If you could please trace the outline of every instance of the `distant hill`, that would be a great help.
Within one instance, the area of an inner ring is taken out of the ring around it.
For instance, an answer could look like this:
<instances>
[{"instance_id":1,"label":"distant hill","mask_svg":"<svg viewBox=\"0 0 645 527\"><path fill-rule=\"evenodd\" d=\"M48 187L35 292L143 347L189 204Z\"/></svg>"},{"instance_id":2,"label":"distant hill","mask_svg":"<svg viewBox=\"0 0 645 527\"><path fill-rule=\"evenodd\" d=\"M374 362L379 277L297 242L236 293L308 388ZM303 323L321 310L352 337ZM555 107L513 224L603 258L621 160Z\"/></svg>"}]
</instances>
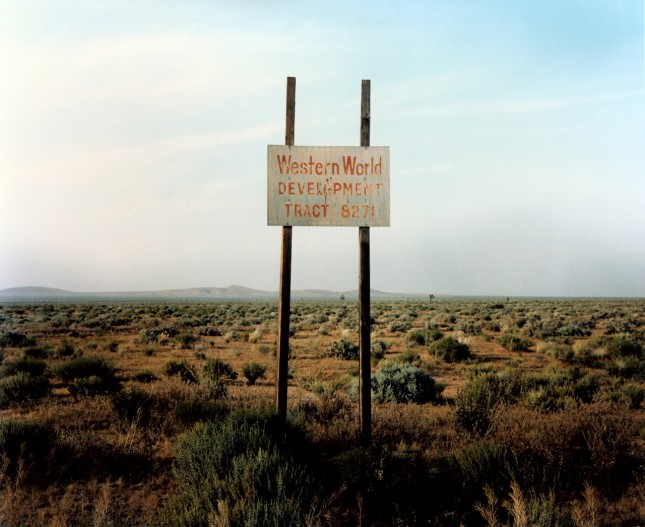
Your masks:
<instances>
[{"instance_id":1,"label":"distant hill","mask_svg":"<svg viewBox=\"0 0 645 527\"><path fill-rule=\"evenodd\" d=\"M83 301L214 301L237 300L278 300L278 292L258 290L237 285L233 285L223 288L209 287L154 291L92 292L73 292L60 289L43 287L20 287L0 290L0 302L40 302ZM359 297L357 290L347 291L337 291L313 289L292 290L291 295L292 300L337 300L342 296L347 300L355 300ZM391 293L375 290L371 290L371 299L425 299L428 295L414 294Z\"/></svg>"}]
</instances>

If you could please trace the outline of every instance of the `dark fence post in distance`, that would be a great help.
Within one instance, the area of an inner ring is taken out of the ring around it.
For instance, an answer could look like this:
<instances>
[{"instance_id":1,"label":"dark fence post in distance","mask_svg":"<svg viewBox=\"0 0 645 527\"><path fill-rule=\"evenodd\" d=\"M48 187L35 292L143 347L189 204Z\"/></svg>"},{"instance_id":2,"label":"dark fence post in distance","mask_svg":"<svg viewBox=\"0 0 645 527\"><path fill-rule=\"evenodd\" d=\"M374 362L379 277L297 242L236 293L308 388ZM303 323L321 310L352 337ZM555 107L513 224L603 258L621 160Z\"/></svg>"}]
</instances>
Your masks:
<instances>
[{"instance_id":1,"label":"dark fence post in distance","mask_svg":"<svg viewBox=\"0 0 645 527\"><path fill-rule=\"evenodd\" d=\"M359 227L359 295L360 327L359 392L360 434L361 444L368 445L371 441L371 352L370 333L371 329L370 302L370 227ZM363 80L361 92L361 113L360 146L366 147L370 145L370 80Z\"/></svg>"},{"instance_id":2,"label":"dark fence post in distance","mask_svg":"<svg viewBox=\"0 0 645 527\"><path fill-rule=\"evenodd\" d=\"M287 406L288 367L289 343L290 315L291 270L292 250L292 226L282 226L281 262L278 321L277 379L276 386L276 409L280 422L286 422ZM295 129L295 89L296 81L295 77L287 77L285 145L294 145Z\"/></svg>"}]
</instances>

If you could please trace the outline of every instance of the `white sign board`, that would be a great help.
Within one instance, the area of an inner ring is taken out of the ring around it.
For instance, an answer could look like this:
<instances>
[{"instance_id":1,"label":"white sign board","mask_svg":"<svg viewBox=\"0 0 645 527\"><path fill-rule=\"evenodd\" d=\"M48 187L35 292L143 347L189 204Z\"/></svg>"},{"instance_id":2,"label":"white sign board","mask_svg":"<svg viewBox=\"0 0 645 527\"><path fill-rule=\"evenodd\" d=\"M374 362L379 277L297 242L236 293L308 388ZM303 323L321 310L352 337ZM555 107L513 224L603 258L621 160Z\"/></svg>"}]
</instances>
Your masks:
<instances>
[{"instance_id":1,"label":"white sign board","mask_svg":"<svg viewBox=\"0 0 645 527\"><path fill-rule=\"evenodd\" d=\"M268 180L268 225L285 226L390 226L390 191L389 184L390 168L389 147L332 147L269 145L267 152Z\"/></svg>"}]
</instances>

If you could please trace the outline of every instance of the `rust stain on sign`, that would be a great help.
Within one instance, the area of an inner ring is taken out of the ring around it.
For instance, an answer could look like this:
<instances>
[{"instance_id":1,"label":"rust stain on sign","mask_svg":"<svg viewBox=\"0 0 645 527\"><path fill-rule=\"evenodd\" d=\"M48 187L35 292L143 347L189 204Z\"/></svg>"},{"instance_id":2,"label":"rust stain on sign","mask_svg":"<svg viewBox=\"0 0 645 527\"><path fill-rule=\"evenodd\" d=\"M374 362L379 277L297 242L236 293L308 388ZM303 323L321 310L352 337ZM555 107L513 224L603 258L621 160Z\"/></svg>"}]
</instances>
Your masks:
<instances>
[{"instance_id":1,"label":"rust stain on sign","mask_svg":"<svg viewBox=\"0 0 645 527\"><path fill-rule=\"evenodd\" d=\"M390 226L390 200L389 177L390 168L389 147L332 147L269 145L267 151L268 181L268 225L317 226Z\"/></svg>"}]
</instances>

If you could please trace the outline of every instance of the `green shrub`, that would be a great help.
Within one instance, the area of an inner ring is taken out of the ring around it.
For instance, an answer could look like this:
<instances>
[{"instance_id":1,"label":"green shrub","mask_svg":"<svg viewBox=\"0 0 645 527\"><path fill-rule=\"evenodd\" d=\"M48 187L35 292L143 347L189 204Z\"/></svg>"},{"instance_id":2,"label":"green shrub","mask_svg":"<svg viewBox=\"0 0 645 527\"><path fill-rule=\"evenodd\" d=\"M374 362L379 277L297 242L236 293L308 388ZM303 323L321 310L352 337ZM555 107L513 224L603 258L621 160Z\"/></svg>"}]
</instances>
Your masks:
<instances>
[{"instance_id":1,"label":"green shrub","mask_svg":"<svg viewBox=\"0 0 645 527\"><path fill-rule=\"evenodd\" d=\"M494 375L478 375L471 379L466 384L458 393L455 399L455 416L458 427L477 435L485 435L492 429L497 408L499 402L497 380Z\"/></svg>"},{"instance_id":2,"label":"green shrub","mask_svg":"<svg viewBox=\"0 0 645 527\"><path fill-rule=\"evenodd\" d=\"M33 346L35 343L34 339L31 338L24 334L16 332L4 332L0 334L0 347L13 347L20 348L24 347Z\"/></svg>"},{"instance_id":3,"label":"green shrub","mask_svg":"<svg viewBox=\"0 0 645 527\"><path fill-rule=\"evenodd\" d=\"M428 344L435 341L439 340L443 337L443 333L437 328L429 328L426 333L426 340Z\"/></svg>"},{"instance_id":4,"label":"green shrub","mask_svg":"<svg viewBox=\"0 0 645 527\"><path fill-rule=\"evenodd\" d=\"M460 496L472 503L480 493L482 488L486 486L499 491L504 489L512 482L514 464L512 454L507 447L484 440L475 442L447 456L450 467L450 471L460 486Z\"/></svg>"},{"instance_id":5,"label":"green shrub","mask_svg":"<svg viewBox=\"0 0 645 527\"><path fill-rule=\"evenodd\" d=\"M74 345L66 341L64 341L56 350L55 352L57 356L62 358L66 357L70 357L74 355L76 351Z\"/></svg>"},{"instance_id":6,"label":"green shrub","mask_svg":"<svg viewBox=\"0 0 645 527\"><path fill-rule=\"evenodd\" d=\"M167 526L199 527L211 524L233 526L304 525L321 526L324 510L320 507L319 490L308 469L294 459L292 452L299 452L303 449L292 446L292 431L281 429L273 417L236 414L219 423L208 422L199 424L180 442L175 462L176 473L184 485L182 492L167 505L161 524Z\"/></svg>"},{"instance_id":7,"label":"green shrub","mask_svg":"<svg viewBox=\"0 0 645 527\"><path fill-rule=\"evenodd\" d=\"M73 395L94 395L102 393L108 393L121 388L114 367L100 357L94 356L82 356L60 363L53 368L53 374L69 384L70 393Z\"/></svg>"},{"instance_id":8,"label":"green shrub","mask_svg":"<svg viewBox=\"0 0 645 527\"><path fill-rule=\"evenodd\" d=\"M413 329L407 332L406 339L406 343L409 345L415 345L424 346L426 343L426 336L424 331L416 329Z\"/></svg>"},{"instance_id":9,"label":"green shrub","mask_svg":"<svg viewBox=\"0 0 645 527\"><path fill-rule=\"evenodd\" d=\"M634 356L629 356L623 357L619 356L614 358L612 362L607 365L607 371L613 375L619 377L640 380L645 380L645 360L642 360Z\"/></svg>"},{"instance_id":10,"label":"green shrub","mask_svg":"<svg viewBox=\"0 0 645 527\"><path fill-rule=\"evenodd\" d=\"M645 388L640 385L632 383L628 383L623 386L620 390L621 399L625 402L628 408L638 410L641 406L645 400Z\"/></svg>"},{"instance_id":11,"label":"green shrub","mask_svg":"<svg viewBox=\"0 0 645 527\"><path fill-rule=\"evenodd\" d=\"M249 385L255 385L256 381L261 378L265 378L266 367L256 362L252 362L245 365L243 369L243 374L247 381Z\"/></svg>"},{"instance_id":12,"label":"green shrub","mask_svg":"<svg viewBox=\"0 0 645 527\"><path fill-rule=\"evenodd\" d=\"M345 339L341 339L340 341L333 342L328 349L328 355L344 360L359 360L359 346Z\"/></svg>"},{"instance_id":13,"label":"green shrub","mask_svg":"<svg viewBox=\"0 0 645 527\"><path fill-rule=\"evenodd\" d=\"M428 348L429 352L437 359L449 363L462 362L470 357L470 351L468 345L461 343L456 339L452 337L443 337L436 341L432 342Z\"/></svg>"},{"instance_id":14,"label":"green shrub","mask_svg":"<svg viewBox=\"0 0 645 527\"><path fill-rule=\"evenodd\" d=\"M624 358L631 357L640 358L643 354L643 348L639 342L623 337L616 337L611 339L607 345L608 354L612 357L617 357Z\"/></svg>"},{"instance_id":15,"label":"green shrub","mask_svg":"<svg viewBox=\"0 0 645 527\"><path fill-rule=\"evenodd\" d=\"M404 333L410 330L411 326L409 323L401 321L395 321L390 323L387 327L387 331L394 333Z\"/></svg>"},{"instance_id":16,"label":"green shrub","mask_svg":"<svg viewBox=\"0 0 645 527\"><path fill-rule=\"evenodd\" d=\"M54 430L51 425L45 423L29 421L0 420L0 458L4 459L6 464L5 474L14 478L19 470L28 481L41 481L46 474L52 461L52 453L57 443L57 438Z\"/></svg>"},{"instance_id":17,"label":"green shrub","mask_svg":"<svg viewBox=\"0 0 645 527\"><path fill-rule=\"evenodd\" d=\"M380 339L376 339L371 342L371 357L376 360L380 360L384 357L386 352L388 348L388 344L384 341Z\"/></svg>"},{"instance_id":18,"label":"green shrub","mask_svg":"<svg viewBox=\"0 0 645 527\"><path fill-rule=\"evenodd\" d=\"M419 368L409 364L399 363L391 363L383 365L372 377L371 384L373 400L378 403L389 402L406 403L410 402L419 404L436 400L437 396L437 387L433 378Z\"/></svg>"},{"instance_id":19,"label":"green shrub","mask_svg":"<svg viewBox=\"0 0 645 527\"><path fill-rule=\"evenodd\" d=\"M198 341L198 337L191 333L182 333L176 336L176 340L181 344L182 349L189 349Z\"/></svg>"},{"instance_id":20,"label":"green shrub","mask_svg":"<svg viewBox=\"0 0 645 527\"><path fill-rule=\"evenodd\" d=\"M164 375L171 377L177 376L187 383L198 383L197 377L192 367L184 360L180 361L170 360L164 364L162 371Z\"/></svg>"},{"instance_id":21,"label":"green shrub","mask_svg":"<svg viewBox=\"0 0 645 527\"><path fill-rule=\"evenodd\" d=\"M51 352L51 347L47 346L30 346L23 349L23 354L25 358L34 359L44 359L48 357Z\"/></svg>"},{"instance_id":22,"label":"green shrub","mask_svg":"<svg viewBox=\"0 0 645 527\"><path fill-rule=\"evenodd\" d=\"M481 326L476 322L471 320L467 320L462 322L457 325L457 330L461 331L465 334L470 335L479 335L482 330Z\"/></svg>"},{"instance_id":23,"label":"green shrub","mask_svg":"<svg viewBox=\"0 0 645 527\"><path fill-rule=\"evenodd\" d=\"M5 407L13 403L31 402L42 398L48 395L50 391L50 386L48 380L42 376L33 376L27 373L21 372L0 379L0 407Z\"/></svg>"},{"instance_id":24,"label":"green shrub","mask_svg":"<svg viewBox=\"0 0 645 527\"><path fill-rule=\"evenodd\" d=\"M134 387L133 387L113 393L110 398L112 406L116 412L122 428L127 429L131 426L147 426L151 419L154 400L149 394L138 388Z\"/></svg>"},{"instance_id":25,"label":"green shrub","mask_svg":"<svg viewBox=\"0 0 645 527\"><path fill-rule=\"evenodd\" d=\"M157 377L151 370L146 369L136 372L132 377L135 381L143 383L150 383L159 379Z\"/></svg>"},{"instance_id":26,"label":"green shrub","mask_svg":"<svg viewBox=\"0 0 645 527\"><path fill-rule=\"evenodd\" d=\"M235 379L237 378L237 374L228 363L219 358L212 358L207 360L203 368L203 371L206 378L212 381L218 381L224 378Z\"/></svg>"},{"instance_id":27,"label":"green shrub","mask_svg":"<svg viewBox=\"0 0 645 527\"><path fill-rule=\"evenodd\" d=\"M102 358L97 356L82 356L57 364L53 369L54 375L67 382L80 378L86 378L91 376L95 376L106 379L114 378L115 374L114 368Z\"/></svg>"},{"instance_id":28,"label":"green shrub","mask_svg":"<svg viewBox=\"0 0 645 527\"><path fill-rule=\"evenodd\" d=\"M23 359L19 359L4 363L0 369L0 377L6 377L14 375L18 373L25 373L34 376L39 376L43 375L46 369L46 364L43 360L37 359L25 358Z\"/></svg>"},{"instance_id":29,"label":"green shrub","mask_svg":"<svg viewBox=\"0 0 645 527\"><path fill-rule=\"evenodd\" d=\"M221 421L228 415L229 409L227 405L219 400L206 399L194 397L186 400L178 401L172 412L175 420L183 426L188 426L199 422L216 421Z\"/></svg>"},{"instance_id":30,"label":"green shrub","mask_svg":"<svg viewBox=\"0 0 645 527\"><path fill-rule=\"evenodd\" d=\"M545 384L529 390L523 395L523 402L527 407L543 413L549 413L563 410L571 399L566 397L562 391L552 384Z\"/></svg>"},{"instance_id":31,"label":"green shrub","mask_svg":"<svg viewBox=\"0 0 645 527\"><path fill-rule=\"evenodd\" d=\"M508 333L499 337L498 341L501 346L506 349L510 351L523 352L529 352L532 344L530 340Z\"/></svg>"}]
</instances>

